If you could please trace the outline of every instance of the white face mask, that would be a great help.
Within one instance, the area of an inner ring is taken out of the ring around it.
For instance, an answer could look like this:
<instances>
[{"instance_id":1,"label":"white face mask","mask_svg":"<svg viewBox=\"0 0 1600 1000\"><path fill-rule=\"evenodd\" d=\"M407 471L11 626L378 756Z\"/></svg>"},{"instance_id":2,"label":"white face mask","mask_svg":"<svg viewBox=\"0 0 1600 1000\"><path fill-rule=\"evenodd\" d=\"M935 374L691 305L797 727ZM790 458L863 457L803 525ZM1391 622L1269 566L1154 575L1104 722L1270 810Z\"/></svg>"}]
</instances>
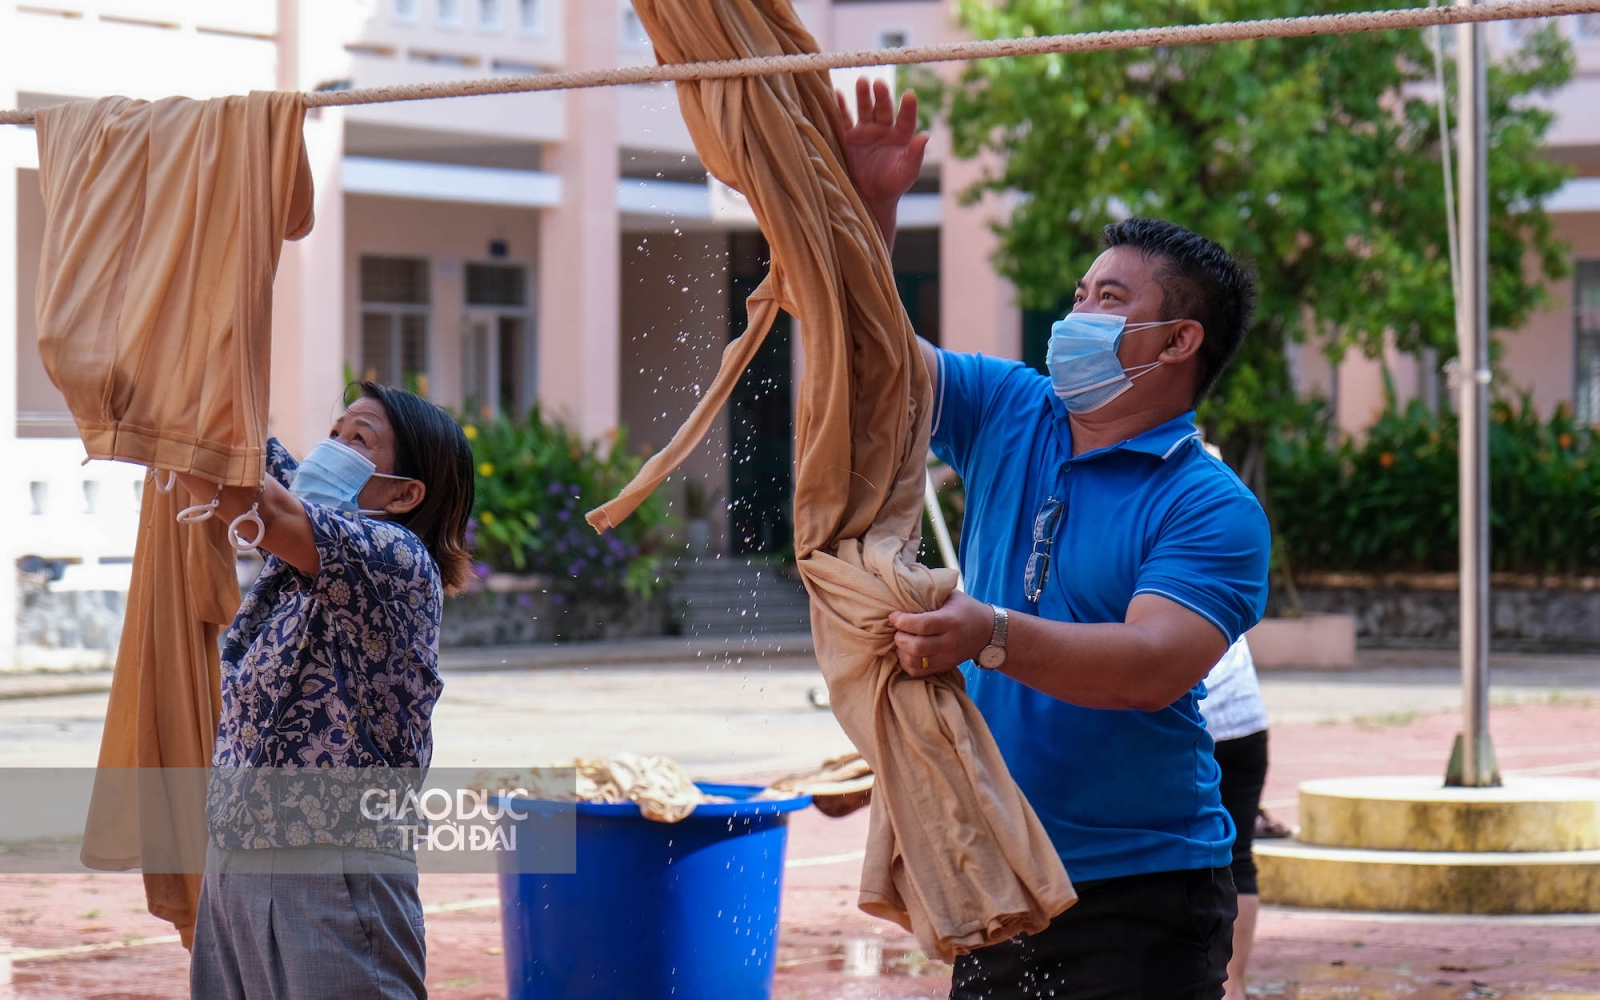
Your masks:
<instances>
[{"instance_id":1,"label":"white face mask","mask_svg":"<svg viewBox=\"0 0 1600 1000\"><path fill-rule=\"evenodd\" d=\"M1052 326L1046 362L1054 390L1070 413L1081 414L1098 410L1133 387L1134 379L1164 364L1159 361L1132 369L1124 369L1117 353L1125 333L1169 325L1184 321L1179 319L1128 324L1125 316L1109 313L1072 312Z\"/></svg>"}]
</instances>

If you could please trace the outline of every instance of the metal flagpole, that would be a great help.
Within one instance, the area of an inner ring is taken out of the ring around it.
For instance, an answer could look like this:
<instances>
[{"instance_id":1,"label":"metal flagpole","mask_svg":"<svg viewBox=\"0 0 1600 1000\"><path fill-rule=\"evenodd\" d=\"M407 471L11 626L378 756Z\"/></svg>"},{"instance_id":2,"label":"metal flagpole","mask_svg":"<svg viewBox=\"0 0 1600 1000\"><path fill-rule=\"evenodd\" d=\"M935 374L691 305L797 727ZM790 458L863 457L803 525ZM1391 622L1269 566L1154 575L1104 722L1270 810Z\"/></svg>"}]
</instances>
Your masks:
<instances>
[{"instance_id":1,"label":"metal flagpole","mask_svg":"<svg viewBox=\"0 0 1600 1000\"><path fill-rule=\"evenodd\" d=\"M1472 22L1458 25L1459 177L1460 294L1456 307L1459 358L1460 632L1463 691L1463 731L1457 738L1446 777L1446 785L1481 787L1501 784L1488 728L1489 547L1488 419L1490 379L1488 300L1488 234L1486 57L1483 26ZM1475 0L1457 0L1457 6L1471 6Z\"/></svg>"}]
</instances>

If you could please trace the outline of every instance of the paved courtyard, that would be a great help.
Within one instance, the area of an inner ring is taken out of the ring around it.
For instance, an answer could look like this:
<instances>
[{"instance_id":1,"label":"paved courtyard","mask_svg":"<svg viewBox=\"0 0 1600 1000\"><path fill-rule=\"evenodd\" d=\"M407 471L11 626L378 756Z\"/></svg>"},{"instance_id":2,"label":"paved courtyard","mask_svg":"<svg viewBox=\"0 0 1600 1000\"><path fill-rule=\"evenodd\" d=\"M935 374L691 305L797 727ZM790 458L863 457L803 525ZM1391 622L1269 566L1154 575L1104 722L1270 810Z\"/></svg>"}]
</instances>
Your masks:
<instances>
[{"instance_id":1,"label":"paved courtyard","mask_svg":"<svg viewBox=\"0 0 1600 1000\"><path fill-rule=\"evenodd\" d=\"M849 747L830 715L809 706L806 695L821 679L804 656L750 656L739 662L687 662L634 669L610 666L449 673L436 718L436 763L449 766L522 765L621 750L670 754L697 777L758 780L812 764ZM1600 917L1442 918L1332 914L1268 909L1263 915L1252 992L1264 997L1600 998ZM1440 772L1458 721L1458 675L1448 654L1366 653L1361 671L1271 673L1262 681L1274 722L1267 807L1292 822L1297 782L1318 776ZM138 876L98 875L0 876L0 935L21 949L52 949L49 955L16 963L12 996L21 998L170 998L186 996L186 956L165 924L146 915ZM832 821L810 811L797 815L791 831L776 997L829 999L942 997L948 992L948 970L918 953L910 936L854 909L854 887L866 828L864 814ZM1497 657L1492 724L1502 767L1509 772L1600 776L1600 661L1594 658ZM425 876L432 997L462 1000L506 996L495 885L491 876ZM84 694L0 700L0 766L93 764L106 695ZM851 940L872 938L884 956L880 976L851 976L842 967Z\"/></svg>"}]
</instances>

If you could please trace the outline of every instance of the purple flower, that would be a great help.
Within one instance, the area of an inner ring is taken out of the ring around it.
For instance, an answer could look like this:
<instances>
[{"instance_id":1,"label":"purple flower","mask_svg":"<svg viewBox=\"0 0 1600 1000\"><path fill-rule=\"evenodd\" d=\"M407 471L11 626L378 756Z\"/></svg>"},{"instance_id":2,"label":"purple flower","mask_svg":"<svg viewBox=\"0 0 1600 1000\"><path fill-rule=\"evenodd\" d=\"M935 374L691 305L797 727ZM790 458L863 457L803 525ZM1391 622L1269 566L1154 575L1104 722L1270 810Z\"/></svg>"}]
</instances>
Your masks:
<instances>
[{"instance_id":1,"label":"purple flower","mask_svg":"<svg viewBox=\"0 0 1600 1000\"><path fill-rule=\"evenodd\" d=\"M479 562L474 565L473 570L474 574L480 578L486 578L492 573L492 569L490 565L484 562Z\"/></svg>"},{"instance_id":2,"label":"purple flower","mask_svg":"<svg viewBox=\"0 0 1600 1000\"><path fill-rule=\"evenodd\" d=\"M597 548L591 545L586 550L586 556L590 559L596 558L599 554Z\"/></svg>"},{"instance_id":3,"label":"purple flower","mask_svg":"<svg viewBox=\"0 0 1600 1000\"><path fill-rule=\"evenodd\" d=\"M517 594L516 602L519 608L526 609L530 609L533 605L533 600L530 594L524 593Z\"/></svg>"},{"instance_id":4,"label":"purple flower","mask_svg":"<svg viewBox=\"0 0 1600 1000\"><path fill-rule=\"evenodd\" d=\"M474 517L469 519L464 532L464 541L467 548L475 548L477 544L478 518Z\"/></svg>"},{"instance_id":5,"label":"purple flower","mask_svg":"<svg viewBox=\"0 0 1600 1000\"><path fill-rule=\"evenodd\" d=\"M564 523L570 521L572 514L571 508L565 508L558 513L557 517L560 522Z\"/></svg>"},{"instance_id":6,"label":"purple flower","mask_svg":"<svg viewBox=\"0 0 1600 1000\"><path fill-rule=\"evenodd\" d=\"M565 492L567 488L564 484L557 482L552 482L547 489L550 496L558 496Z\"/></svg>"},{"instance_id":7,"label":"purple flower","mask_svg":"<svg viewBox=\"0 0 1600 1000\"><path fill-rule=\"evenodd\" d=\"M565 596L559 593L551 594L551 602L552 606L557 607L563 606L566 602Z\"/></svg>"},{"instance_id":8,"label":"purple flower","mask_svg":"<svg viewBox=\"0 0 1600 1000\"><path fill-rule=\"evenodd\" d=\"M568 567L568 575L574 578L578 577L582 572L586 566L586 562L580 558Z\"/></svg>"}]
</instances>

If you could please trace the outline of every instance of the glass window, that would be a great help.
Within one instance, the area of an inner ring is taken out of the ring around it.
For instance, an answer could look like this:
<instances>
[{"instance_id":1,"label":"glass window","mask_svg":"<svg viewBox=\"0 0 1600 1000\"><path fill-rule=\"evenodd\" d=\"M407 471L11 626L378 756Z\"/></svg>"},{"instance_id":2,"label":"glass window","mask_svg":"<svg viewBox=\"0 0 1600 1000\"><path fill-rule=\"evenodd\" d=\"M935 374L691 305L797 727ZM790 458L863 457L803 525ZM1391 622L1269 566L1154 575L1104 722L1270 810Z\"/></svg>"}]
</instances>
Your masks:
<instances>
[{"instance_id":1,"label":"glass window","mask_svg":"<svg viewBox=\"0 0 1600 1000\"><path fill-rule=\"evenodd\" d=\"M483 306L518 307L526 306L526 269L519 267L468 264L466 268L466 297L468 305Z\"/></svg>"},{"instance_id":2,"label":"glass window","mask_svg":"<svg viewBox=\"0 0 1600 1000\"><path fill-rule=\"evenodd\" d=\"M392 17L395 21L405 23L414 23L418 20L420 0L392 0Z\"/></svg>"},{"instance_id":3,"label":"glass window","mask_svg":"<svg viewBox=\"0 0 1600 1000\"><path fill-rule=\"evenodd\" d=\"M1579 40L1587 41L1600 40L1600 14L1591 13L1578 15L1571 17L1575 27L1575 34Z\"/></svg>"},{"instance_id":4,"label":"glass window","mask_svg":"<svg viewBox=\"0 0 1600 1000\"><path fill-rule=\"evenodd\" d=\"M402 387L426 396L429 372L429 328L431 320L428 262L424 259L377 257L362 257L360 264L361 315L360 378Z\"/></svg>"},{"instance_id":5,"label":"glass window","mask_svg":"<svg viewBox=\"0 0 1600 1000\"><path fill-rule=\"evenodd\" d=\"M1579 261L1575 277L1575 369L1574 400L1576 416L1580 421L1600 425L1600 261Z\"/></svg>"},{"instance_id":6,"label":"glass window","mask_svg":"<svg viewBox=\"0 0 1600 1000\"><path fill-rule=\"evenodd\" d=\"M904 29L883 29L877 33L877 45L881 48L903 48L910 45L910 32Z\"/></svg>"},{"instance_id":7,"label":"glass window","mask_svg":"<svg viewBox=\"0 0 1600 1000\"><path fill-rule=\"evenodd\" d=\"M477 25L481 30L492 31L498 31L503 27L502 6L501 0L478 0L477 11Z\"/></svg>"},{"instance_id":8,"label":"glass window","mask_svg":"<svg viewBox=\"0 0 1600 1000\"><path fill-rule=\"evenodd\" d=\"M518 28L520 32L527 34L542 34L545 29L544 18L545 14L543 0L518 0Z\"/></svg>"},{"instance_id":9,"label":"glass window","mask_svg":"<svg viewBox=\"0 0 1600 1000\"><path fill-rule=\"evenodd\" d=\"M437 6L436 11L438 24L447 27L459 27L463 21L463 0L436 0Z\"/></svg>"},{"instance_id":10,"label":"glass window","mask_svg":"<svg viewBox=\"0 0 1600 1000\"><path fill-rule=\"evenodd\" d=\"M428 284L428 262L424 259L365 256L360 261L361 300L365 303L387 303L425 305L429 303Z\"/></svg>"},{"instance_id":11,"label":"glass window","mask_svg":"<svg viewBox=\"0 0 1600 1000\"><path fill-rule=\"evenodd\" d=\"M497 415L520 416L533 405L536 395L536 355L532 320L528 313L529 295L527 270L519 266L468 264L465 268L465 295L468 311L462 339L463 400L470 411L482 413L487 419Z\"/></svg>"},{"instance_id":12,"label":"glass window","mask_svg":"<svg viewBox=\"0 0 1600 1000\"><path fill-rule=\"evenodd\" d=\"M629 0L623 0L622 11L622 33L621 42L624 47L634 49L642 49L649 48L651 43L642 21Z\"/></svg>"}]
</instances>

